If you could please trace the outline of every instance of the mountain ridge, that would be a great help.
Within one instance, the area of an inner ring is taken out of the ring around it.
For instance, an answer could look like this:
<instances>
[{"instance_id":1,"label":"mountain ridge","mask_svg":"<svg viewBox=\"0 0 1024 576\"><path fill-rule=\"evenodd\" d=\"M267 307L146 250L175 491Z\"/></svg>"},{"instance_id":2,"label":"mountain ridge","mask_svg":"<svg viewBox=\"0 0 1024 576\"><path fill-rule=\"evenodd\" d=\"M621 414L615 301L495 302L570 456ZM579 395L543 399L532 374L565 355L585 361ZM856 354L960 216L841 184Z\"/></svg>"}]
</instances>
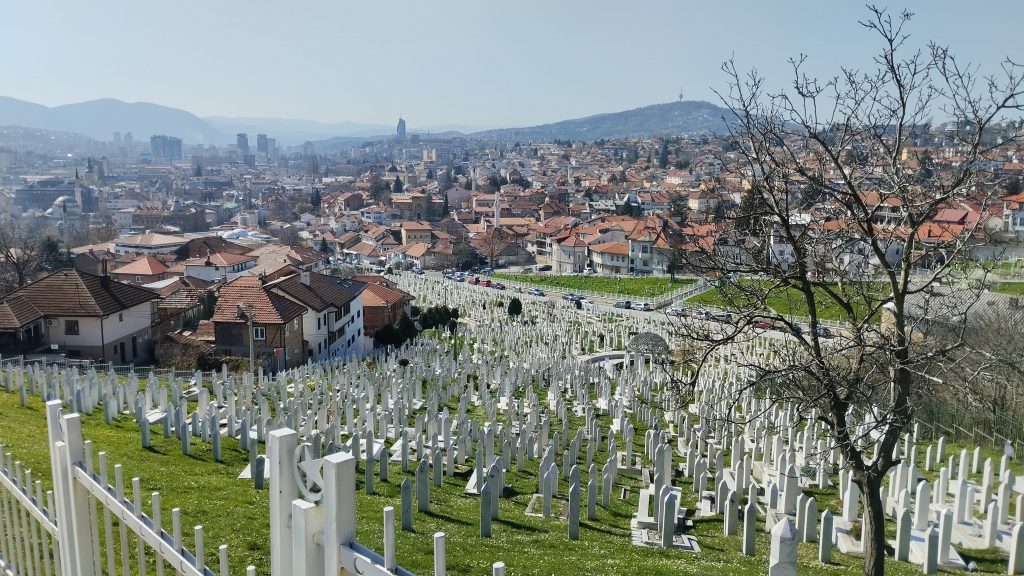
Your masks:
<instances>
[{"instance_id":1,"label":"mountain ridge","mask_svg":"<svg viewBox=\"0 0 1024 576\"><path fill-rule=\"evenodd\" d=\"M176 136L191 144L219 144L228 142L231 138L211 126L193 114L184 110L146 102L125 102L111 97L50 107L0 95L0 125L16 125L54 131L76 133L99 141L110 141L115 131L123 133L131 132L137 141L147 139L154 134L166 134Z\"/></svg>"},{"instance_id":2,"label":"mountain ridge","mask_svg":"<svg viewBox=\"0 0 1024 576\"><path fill-rule=\"evenodd\" d=\"M146 102L125 102L111 97L51 107L0 95L0 125L14 125L78 135L98 141L110 141L114 132L132 132L137 142L156 134L166 134L179 137L187 144L230 145L236 132L250 133L250 146L255 147L255 134L264 132L285 145L311 141L318 150L336 149L339 144L388 138L395 132L393 128L379 124L365 124L350 121L331 123L300 119L214 116L201 118L185 110ZM722 126L725 109L706 101L680 101L652 105L531 126L483 130L466 133L451 128L472 128L464 125L440 125L430 128L408 130L410 134L428 135L436 138L456 136L495 141L529 141L576 140L591 141L606 138L639 137L707 132Z\"/></svg>"}]
</instances>

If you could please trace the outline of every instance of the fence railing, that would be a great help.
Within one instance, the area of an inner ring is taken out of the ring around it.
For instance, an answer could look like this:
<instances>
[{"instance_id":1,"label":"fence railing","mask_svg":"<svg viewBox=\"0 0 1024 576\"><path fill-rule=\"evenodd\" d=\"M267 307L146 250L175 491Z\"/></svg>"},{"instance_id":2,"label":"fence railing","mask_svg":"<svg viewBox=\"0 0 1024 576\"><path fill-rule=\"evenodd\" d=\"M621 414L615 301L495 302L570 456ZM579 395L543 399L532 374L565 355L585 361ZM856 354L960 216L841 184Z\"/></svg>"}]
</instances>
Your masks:
<instances>
[{"instance_id":1,"label":"fence railing","mask_svg":"<svg viewBox=\"0 0 1024 576\"><path fill-rule=\"evenodd\" d=\"M32 470L23 469L21 462L13 460L13 455L6 453L0 444L0 574L61 575L60 546L54 508L52 491L43 492L42 482L37 479L33 481Z\"/></svg>"},{"instance_id":2,"label":"fence railing","mask_svg":"<svg viewBox=\"0 0 1024 576\"><path fill-rule=\"evenodd\" d=\"M127 492L122 465L114 465L112 476L104 451L94 457L92 443L83 439L81 415L63 413L63 400L56 399L46 402L46 411L53 490L43 493L42 484L0 447L0 574L7 576L97 576L101 574L175 574L185 576L229 576L227 545L207 551L202 525L193 528L189 547L182 535L180 510L174 508L169 532L162 516L159 492L148 495L151 513L145 512L140 478L132 478ZM286 427L268 432L267 445L270 469L270 526L271 576L309 576L327 574L363 574L371 576L414 576L396 563L394 509L384 509L385 554L379 554L356 541L356 481L358 444L322 456L306 452L308 459L300 460L299 433ZM445 534L434 534L434 567L443 575L445 567ZM175 435L192 433L183 418ZM255 567L248 566L246 576L255 576ZM209 431L219 439L222 429ZM218 417L210 425L220 427ZM215 566L205 564L212 556Z\"/></svg>"},{"instance_id":3,"label":"fence railing","mask_svg":"<svg viewBox=\"0 0 1024 576\"><path fill-rule=\"evenodd\" d=\"M971 441L980 444L1000 446L1008 442L1017 449L1024 447L1024 419L1012 416L1008 414L964 406L960 404L933 401L921 404L916 410L916 418L933 439L942 435L955 442Z\"/></svg>"}]
</instances>

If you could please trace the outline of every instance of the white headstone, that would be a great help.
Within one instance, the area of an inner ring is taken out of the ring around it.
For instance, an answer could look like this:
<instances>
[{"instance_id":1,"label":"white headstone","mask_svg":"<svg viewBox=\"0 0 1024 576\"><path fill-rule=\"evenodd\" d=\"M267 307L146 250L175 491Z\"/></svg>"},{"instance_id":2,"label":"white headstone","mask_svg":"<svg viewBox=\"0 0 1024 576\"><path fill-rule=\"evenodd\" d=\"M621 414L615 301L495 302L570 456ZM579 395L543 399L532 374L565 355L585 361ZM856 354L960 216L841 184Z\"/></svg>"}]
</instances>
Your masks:
<instances>
[{"instance_id":1,"label":"white headstone","mask_svg":"<svg viewBox=\"0 0 1024 576\"><path fill-rule=\"evenodd\" d=\"M776 523L771 530L771 543L768 576L796 576L798 535L794 525L790 518L786 516Z\"/></svg>"}]
</instances>

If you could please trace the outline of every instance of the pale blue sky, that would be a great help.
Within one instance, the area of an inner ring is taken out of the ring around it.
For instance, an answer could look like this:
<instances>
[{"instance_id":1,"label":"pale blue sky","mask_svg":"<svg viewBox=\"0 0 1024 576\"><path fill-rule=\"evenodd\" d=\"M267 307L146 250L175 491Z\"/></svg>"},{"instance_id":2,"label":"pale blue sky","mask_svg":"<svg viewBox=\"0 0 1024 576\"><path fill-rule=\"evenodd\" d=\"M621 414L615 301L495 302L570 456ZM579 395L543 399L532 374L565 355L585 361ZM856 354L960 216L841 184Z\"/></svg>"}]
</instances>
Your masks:
<instances>
[{"instance_id":1,"label":"pale blue sky","mask_svg":"<svg viewBox=\"0 0 1024 576\"><path fill-rule=\"evenodd\" d=\"M788 76L787 57L806 51L815 70L832 74L840 64L864 66L878 46L871 34L855 23L868 14L861 2L733 0L673 1L443 0L285 1L244 0L110 1L4 0L0 6L0 94L51 105L108 97L180 107L200 115L280 117L390 124L403 114L411 127L442 124L521 126L675 100L682 87L687 99L715 100L711 88L723 88L726 80L718 67L733 53L742 68L755 67L780 82ZM961 58L991 66L1007 55L1024 62L1024 41L1018 27L1024 20L1024 2L1013 0L970 2L946 0L888 2L891 8L908 6L917 14L910 28L915 46L933 39L950 45Z\"/></svg>"}]
</instances>

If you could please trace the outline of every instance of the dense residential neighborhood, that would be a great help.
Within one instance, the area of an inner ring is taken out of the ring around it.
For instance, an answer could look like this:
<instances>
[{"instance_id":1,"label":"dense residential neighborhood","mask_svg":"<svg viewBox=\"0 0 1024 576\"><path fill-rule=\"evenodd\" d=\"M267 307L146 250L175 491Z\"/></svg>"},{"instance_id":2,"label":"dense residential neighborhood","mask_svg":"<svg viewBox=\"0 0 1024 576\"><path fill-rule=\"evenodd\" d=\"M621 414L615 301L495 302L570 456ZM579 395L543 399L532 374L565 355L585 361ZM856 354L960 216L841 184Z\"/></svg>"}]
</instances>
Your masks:
<instances>
[{"instance_id":1,"label":"dense residential neighborhood","mask_svg":"<svg viewBox=\"0 0 1024 576\"><path fill-rule=\"evenodd\" d=\"M693 256L709 250L728 255L738 268L761 253L784 269L794 265L794 252L778 223L773 229L752 228L751 174L741 155L702 135L554 143L480 142L399 135L330 154L309 145L290 150L274 147L270 138L251 156L238 147L197 146L169 156L119 134L80 159L58 160L43 155L7 152L0 194L0 207L24 238L48 242L50 253L40 265L19 261L18 235L5 237L3 355L41 355L117 363L157 362L160 340L202 346L218 357L247 357L251 355L270 371L331 358L364 356L374 349L374 333L410 313L413 298L379 276L385 271L466 269L483 266L542 274L615 276L705 274ZM972 258L1011 261L1024 255L1023 151L1017 143L993 147L983 162L1000 202L987 202L988 189L948 204L915 231L920 246L969 234ZM791 227L826 240L832 248L806 264L820 273L841 269L870 277L880 264L857 228L836 217L842 208L817 199L816 189L843 176L824 172L818 184L796 174L785 187ZM955 169L962 153L944 125L916 130L903 159L929 174ZM899 262L906 216L900 199L869 187L860 200L893 239L884 258ZM1021 126L1006 123L992 135L1012 143Z\"/></svg>"},{"instance_id":2,"label":"dense residential neighborhood","mask_svg":"<svg viewBox=\"0 0 1024 576\"><path fill-rule=\"evenodd\" d=\"M701 575L848 576L1024 573L1024 59L1019 38L1024 2L968 6L937 1L889 0L887 5L834 2L362 2L57 2L4 2L0 96L0 576L186 575L191 576Z\"/></svg>"}]
</instances>

